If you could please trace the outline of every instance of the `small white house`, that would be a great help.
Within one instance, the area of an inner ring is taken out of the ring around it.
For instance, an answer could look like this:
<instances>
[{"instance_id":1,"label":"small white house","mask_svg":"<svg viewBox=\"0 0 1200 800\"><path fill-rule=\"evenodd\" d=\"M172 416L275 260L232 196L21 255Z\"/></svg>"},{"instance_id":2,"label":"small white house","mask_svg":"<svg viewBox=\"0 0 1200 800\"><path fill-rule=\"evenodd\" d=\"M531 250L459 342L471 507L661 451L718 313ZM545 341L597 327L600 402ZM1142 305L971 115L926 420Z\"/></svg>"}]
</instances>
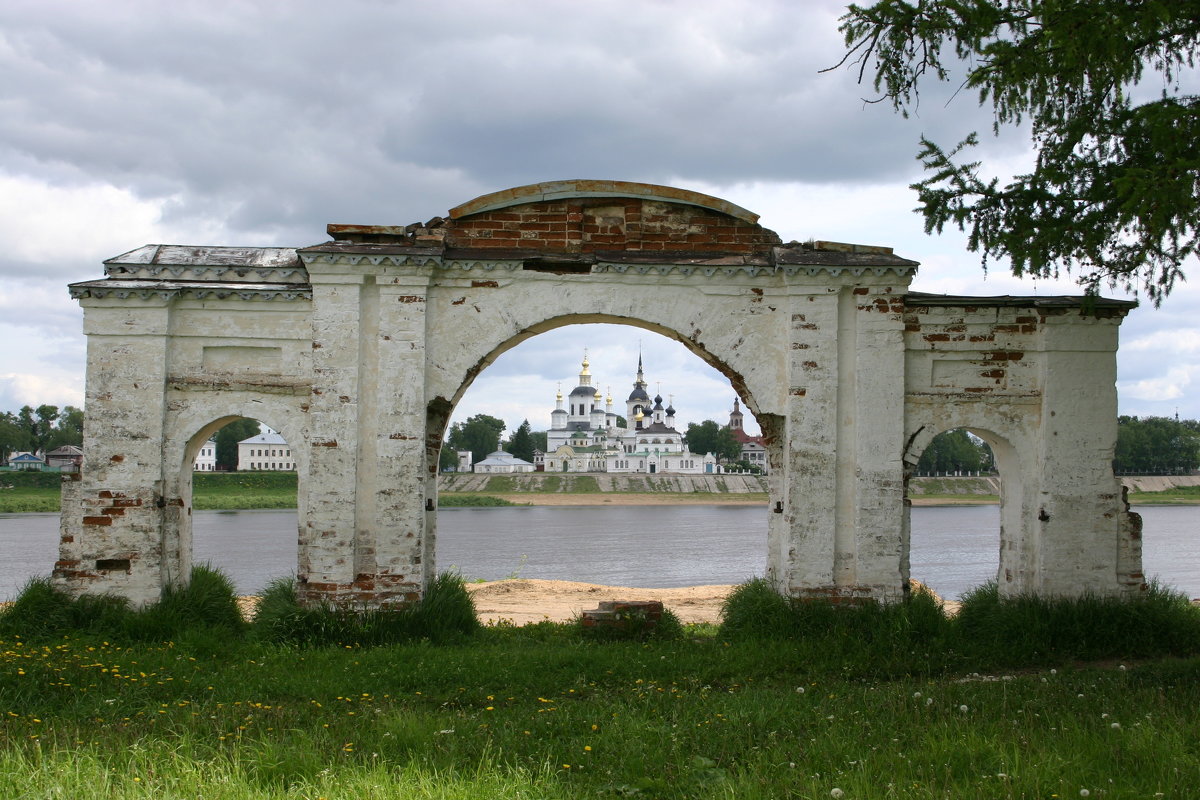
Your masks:
<instances>
[{"instance_id":1,"label":"small white house","mask_svg":"<svg viewBox=\"0 0 1200 800\"><path fill-rule=\"evenodd\" d=\"M268 428L264 432L239 442L238 447L238 470L294 471L296 467L295 460L290 446L280 434Z\"/></svg>"},{"instance_id":2,"label":"small white house","mask_svg":"<svg viewBox=\"0 0 1200 800\"><path fill-rule=\"evenodd\" d=\"M202 445L194 461L194 471L212 472L216 470L216 444L215 439L210 439Z\"/></svg>"},{"instance_id":3,"label":"small white house","mask_svg":"<svg viewBox=\"0 0 1200 800\"><path fill-rule=\"evenodd\" d=\"M490 454L485 459L474 464L474 471L478 473L515 473L532 472L536 469L533 463L515 457L501 449Z\"/></svg>"}]
</instances>

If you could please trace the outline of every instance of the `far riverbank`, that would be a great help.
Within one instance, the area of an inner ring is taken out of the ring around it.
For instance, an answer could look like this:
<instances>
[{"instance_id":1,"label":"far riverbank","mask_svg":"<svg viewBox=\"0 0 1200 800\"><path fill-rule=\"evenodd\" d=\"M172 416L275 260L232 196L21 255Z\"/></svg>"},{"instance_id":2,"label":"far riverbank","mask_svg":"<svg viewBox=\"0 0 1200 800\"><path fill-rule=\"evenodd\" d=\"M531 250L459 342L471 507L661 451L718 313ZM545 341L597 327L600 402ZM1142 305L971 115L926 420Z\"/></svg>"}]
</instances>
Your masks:
<instances>
[{"instance_id":1,"label":"far riverbank","mask_svg":"<svg viewBox=\"0 0 1200 800\"><path fill-rule=\"evenodd\" d=\"M727 505L765 505L769 500L767 479L753 475L625 475L597 473L487 475L451 473L439 476L439 492L443 506L506 505L564 506ZM194 475L193 507L197 510L289 509L297 507L297 474L278 472L242 472L238 473L198 473ZM992 505L999 502L1000 478L994 477L920 477L910 480L909 497L915 506ZM0 513L58 512L60 507L59 486L62 477L55 473L4 472L0 474ZM1186 476L1130 476L1121 478L1132 505L1200 505L1200 475Z\"/></svg>"}]
</instances>

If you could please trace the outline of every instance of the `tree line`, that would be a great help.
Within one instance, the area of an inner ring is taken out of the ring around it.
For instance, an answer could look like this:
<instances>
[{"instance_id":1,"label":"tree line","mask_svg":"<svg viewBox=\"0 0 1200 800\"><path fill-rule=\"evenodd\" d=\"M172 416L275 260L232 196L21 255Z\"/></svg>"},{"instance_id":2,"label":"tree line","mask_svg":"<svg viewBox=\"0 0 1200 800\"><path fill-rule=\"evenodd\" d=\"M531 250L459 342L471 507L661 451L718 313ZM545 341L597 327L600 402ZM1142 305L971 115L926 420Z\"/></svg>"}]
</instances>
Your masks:
<instances>
[{"instance_id":1,"label":"tree line","mask_svg":"<svg viewBox=\"0 0 1200 800\"><path fill-rule=\"evenodd\" d=\"M1186 474L1200 469L1200 421L1153 416L1119 416L1118 435L1113 467L1118 474ZM26 406L15 412L0 412L0 461L20 452L47 452L63 445L82 445L84 410L73 406ZM547 451L547 432L533 432L527 419L504 441L505 421L480 413L451 426L441 452L440 467L447 470L457 466L457 451L471 451L474 464L502 447L517 458L533 462L535 450ZM937 435L922 454L917 466L918 474L995 471L994 455L987 443L962 428ZM684 439L691 452L712 453L723 463L738 464L742 448L730 429L711 420L689 424ZM218 469L237 469L237 443L261 432L260 424L252 419L239 419L227 425L216 434Z\"/></svg>"},{"instance_id":2,"label":"tree line","mask_svg":"<svg viewBox=\"0 0 1200 800\"><path fill-rule=\"evenodd\" d=\"M7 461L11 455L22 452L45 453L65 445L81 446L84 415L82 409L67 405L61 409L54 405L40 405L35 408L27 405L15 412L0 412L0 460Z\"/></svg>"},{"instance_id":3,"label":"tree line","mask_svg":"<svg viewBox=\"0 0 1200 800\"><path fill-rule=\"evenodd\" d=\"M1119 474L1184 474L1196 471L1200 466L1200 420L1180 420L1167 417L1148 416L1140 418L1135 416L1120 416L1118 420L1118 439L1114 461L1114 470Z\"/></svg>"}]
</instances>

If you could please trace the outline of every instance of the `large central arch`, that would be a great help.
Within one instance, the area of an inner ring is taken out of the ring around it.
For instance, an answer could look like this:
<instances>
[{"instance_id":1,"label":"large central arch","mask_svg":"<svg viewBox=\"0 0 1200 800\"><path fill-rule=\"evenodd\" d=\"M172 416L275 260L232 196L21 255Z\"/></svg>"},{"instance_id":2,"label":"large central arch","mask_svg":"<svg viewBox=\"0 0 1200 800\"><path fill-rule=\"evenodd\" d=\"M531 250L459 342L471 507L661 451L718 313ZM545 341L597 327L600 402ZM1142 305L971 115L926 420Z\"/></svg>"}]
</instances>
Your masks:
<instances>
[{"instance_id":1,"label":"large central arch","mask_svg":"<svg viewBox=\"0 0 1200 800\"><path fill-rule=\"evenodd\" d=\"M450 411L476 375L505 350L535 334L572 322L622 322L674 337L729 378L763 426L770 466L769 578L793 595L896 600L907 587L906 465L938 429L978 427L1011 444L1022 476L1020 500L1004 512L1018 556L1001 576L1002 592L1119 593L1140 587L1140 554L1109 464L1115 440L1115 356L1117 327L1131 303L1063 298L938 298L908 292L917 264L882 248L818 242L784 244L745 209L696 192L625 182L568 181L521 187L478 198L426 223L404 227L329 225L332 242L304 249L147 246L106 261L106 278L71 286L84 307L89 344L85 470L68 491L57 580L76 591L115 591L146 603L167 583L185 579L190 510L180 469L201 426L231 408L281 429L303 457L298 579L304 598L371 605L399 604L419 596L435 569L437 455Z\"/></svg>"}]
</instances>

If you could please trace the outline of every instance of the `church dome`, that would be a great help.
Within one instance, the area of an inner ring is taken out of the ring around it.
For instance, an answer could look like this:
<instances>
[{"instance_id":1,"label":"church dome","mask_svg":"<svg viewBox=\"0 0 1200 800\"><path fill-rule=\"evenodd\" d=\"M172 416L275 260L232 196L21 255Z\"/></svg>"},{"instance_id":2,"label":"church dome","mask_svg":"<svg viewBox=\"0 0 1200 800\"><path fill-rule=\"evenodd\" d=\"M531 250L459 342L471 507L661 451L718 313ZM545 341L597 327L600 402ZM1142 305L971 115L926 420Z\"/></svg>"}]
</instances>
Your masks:
<instances>
[{"instance_id":1,"label":"church dome","mask_svg":"<svg viewBox=\"0 0 1200 800\"><path fill-rule=\"evenodd\" d=\"M643 387L635 386L634 390L631 393L628 398L629 401L642 401L649 402L649 396Z\"/></svg>"}]
</instances>

